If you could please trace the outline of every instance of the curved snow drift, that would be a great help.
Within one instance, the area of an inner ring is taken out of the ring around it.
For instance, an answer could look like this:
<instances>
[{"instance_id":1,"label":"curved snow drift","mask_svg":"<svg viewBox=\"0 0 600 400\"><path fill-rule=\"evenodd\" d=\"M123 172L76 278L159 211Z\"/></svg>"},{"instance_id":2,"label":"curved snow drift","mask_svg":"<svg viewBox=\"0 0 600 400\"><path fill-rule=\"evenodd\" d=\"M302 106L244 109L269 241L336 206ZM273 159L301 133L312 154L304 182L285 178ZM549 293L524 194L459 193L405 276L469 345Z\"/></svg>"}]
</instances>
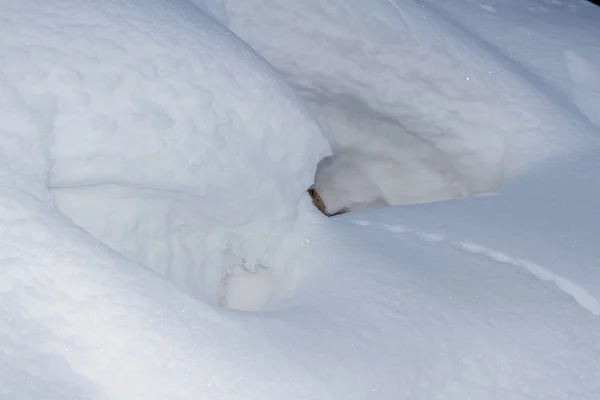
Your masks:
<instances>
[{"instance_id":1,"label":"curved snow drift","mask_svg":"<svg viewBox=\"0 0 600 400\"><path fill-rule=\"evenodd\" d=\"M227 0L225 4L230 28L258 51L292 83L315 111L335 154L320 165L314 184L331 214L345 207L351 209L374 204L403 204L440 200L493 190L504 182L532 168L549 155L571 151L576 140L565 142L563 132L589 129L579 118L566 117L561 103L549 97L521 66L438 11L435 5L413 0L393 1L336 0L325 3L318 0L298 1L265 0Z\"/></svg>"},{"instance_id":2,"label":"curved snow drift","mask_svg":"<svg viewBox=\"0 0 600 400\"><path fill-rule=\"evenodd\" d=\"M575 153L506 183L500 194L442 203L364 211L335 220L316 219L315 229L303 230L303 219L313 219L301 186L312 180L285 163L304 150L283 148L285 160L260 159L278 171L248 173L282 189L282 193L244 191L229 187L241 166L213 158L222 168L202 177L192 169L187 177L161 175L147 159L183 163L196 160L195 137L185 136L187 154L177 140L152 147L155 152L134 162L124 157L104 160L107 156L145 153L149 143L137 140L116 147L115 135L106 135L89 161L109 171L103 184L55 186L61 204L100 230L108 224L141 238L157 226L153 238L180 239L180 217L208 220L206 238L224 245L260 220L286 225L278 258L289 261L293 284L308 265L319 268L279 309L260 314L218 309L185 294L159 276L114 252L58 213L48 192L48 178L53 176L53 131L81 118L73 104L103 99L116 124L149 132L152 145L170 115L169 104L145 107L163 96L184 110L173 124L196 124L195 111L209 124L208 110L197 106L197 86L210 88L232 121L216 147L214 135L206 135L207 145L229 160L236 140L245 154L279 154L258 148L254 130L237 129L245 117L277 145L285 142L268 128L285 102L291 101L290 130L299 146L311 138L315 152L304 166L314 171L318 151L327 148L310 121L306 121L269 70L243 45L230 53L231 33L198 23L199 11L182 1L0 0L0 322L0 398L23 400L89 398L102 400L220 399L243 398L247 400L415 399L541 400L570 398L597 400L600 386L600 280L597 239L600 225L598 171L598 130L586 130L585 118L567 101L562 111L550 105L554 92L537 93L538 76L523 80L523 70L461 33L438 14L424 42L464 43L494 74L507 68L514 79L487 82L515 90L515 116L525 107L532 113L531 131L547 134L551 143L559 132L567 150L584 144L590 151L587 155ZM502 12L514 9L527 19L517 27L509 17L499 22L503 30L534 29L538 20L565 26L566 33L592 12L571 15L562 10L580 5L536 0L503 1L448 1L463 15L472 15L468 7ZM393 33L401 30L401 21L420 27L413 1L374 2L304 2L336 17L336 7L346 7L346 23L356 27L388 25ZM93 78L110 69L122 78L124 58L157 47L163 52L126 68L139 84L127 91L123 79L86 81L89 91L73 86L74 67L84 65ZM172 95L141 90L156 80L160 89L166 81L151 68L158 59L182 61L181 53L207 67L200 77L188 63L173 73ZM284 269L284 263L274 263L276 275L246 274L228 276L228 287L270 292L269 281ZM112 43L96 39L116 29L119 38L145 38L119 56ZM86 166L74 161L74 148L87 143L64 135L58 143L73 168ZM287 8L260 9L289 26L310 24L312 20L284 18ZM107 122L101 118L79 124L74 132L95 132ZM183 33L189 33L186 51L164 37ZM109 202L112 219L95 208L100 194ZM247 292L235 290L225 299L247 305ZM257 68L252 91L245 75L249 59ZM496 133L515 121L490 120L488 129ZM368 98L369 84L353 83L358 98ZM585 84L589 74L574 57L574 70ZM132 168L118 185L113 179L120 171L119 162ZM284 217L263 220L262 205ZM460 118L436 119L452 132L450 120L467 127ZM189 256L190 246L173 246L179 257ZM119 101L131 98L142 110L132 114L130 105ZM446 87L441 75L433 87L453 88L453 74ZM220 215L210 193L218 204L236 207ZM63 177L82 176L62 165ZM223 75L223 87L204 82ZM116 56L88 61L89 53ZM59 34L57 27L69 28L80 35ZM116 81L120 93L110 98L108 91ZM493 103L474 104L481 115ZM540 146L531 153L541 157L550 147ZM590 35L597 39L599 10ZM177 94L187 88L189 107ZM410 109L427 121L424 107ZM377 121L388 121L390 113L378 112ZM530 131L526 129L513 133L528 140ZM201 197L197 182L210 184ZM344 72L345 65L319 65ZM216 120L223 122L221 109L212 110ZM139 115L147 124L126 122ZM515 149L530 149L516 138ZM262 181L239 187L254 190ZM457 93L456 101L461 102L469 91ZM585 54L585 60L598 60L598 54ZM546 116L537 106L549 104ZM408 6L393 13L395 3ZM593 134L578 143L583 132ZM73 60L63 63L72 49ZM178 83L179 75L192 80Z\"/></svg>"},{"instance_id":3,"label":"curved snow drift","mask_svg":"<svg viewBox=\"0 0 600 400\"><path fill-rule=\"evenodd\" d=\"M51 189L57 207L63 214L120 253L160 273L186 291L214 302L226 302L223 281L228 274L285 266L292 250L285 250L285 239L311 211L305 189L311 185L317 162L330 151L317 124L288 87L276 78L271 68L246 45L196 7L177 1L109 1L98 3L62 0L40 4L34 1L2 5L3 31L21 32L0 37L0 54L5 61L0 77L3 88L1 103L3 136L15 144L8 155L15 180L26 179L28 185L35 183L35 195L46 198L46 186Z\"/></svg>"}]
</instances>

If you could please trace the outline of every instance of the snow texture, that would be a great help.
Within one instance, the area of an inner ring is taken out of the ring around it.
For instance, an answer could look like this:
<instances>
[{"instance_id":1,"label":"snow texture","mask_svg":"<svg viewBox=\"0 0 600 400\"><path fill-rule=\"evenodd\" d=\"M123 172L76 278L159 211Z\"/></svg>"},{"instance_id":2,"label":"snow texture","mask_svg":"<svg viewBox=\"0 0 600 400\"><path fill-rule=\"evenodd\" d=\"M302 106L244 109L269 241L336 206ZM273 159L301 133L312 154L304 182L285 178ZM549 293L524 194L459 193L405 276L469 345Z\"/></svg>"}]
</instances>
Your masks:
<instances>
[{"instance_id":1,"label":"snow texture","mask_svg":"<svg viewBox=\"0 0 600 400\"><path fill-rule=\"evenodd\" d=\"M600 270L598 266L600 143L594 106L600 50L591 42L600 34L600 11L583 2L551 0L354 1L291 1L69 0L0 2L0 400L93 399L103 400L232 399L597 400L600 396ZM320 164L323 175L331 161L371 176L343 181L334 173L329 187L369 194L357 202L383 205L389 192L409 203L488 191L484 194L445 202L362 210L327 219L313 211L305 191L312 182L318 161L330 152L321 132L329 139L335 155ZM213 306L218 296L225 307L262 310L251 314Z\"/></svg>"},{"instance_id":2,"label":"snow texture","mask_svg":"<svg viewBox=\"0 0 600 400\"><path fill-rule=\"evenodd\" d=\"M63 0L48 2L2 2L3 33L0 39L2 53L3 111L9 120L3 119L4 136L20 137L19 148L12 151L11 169L32 174L40 192L50 187L58 209L80 226L126 256L162 274L191 293L216 301L222 277L235 268L253 269L285 264L288 254L278 255L282 237L295 228L300 200L312 182L315 166L328 150L319 128L291 91L255 53L199 9L180 1L107 1L100 4Z\"/></svg>"},{"instance_id":3,"label":"snow texture","mask_svg":"<svg viewBox=\"0 0 600 400\"><path fill-rule=\"evenodd\" d=\"M451 0L442 3L425 1L433 7L442 9L444 16L491 50L500 54L511 62L516 62L521 68L521 72L532 78L534 83L553 95L559 101L573 101L578 109L596 125L600 127L598 116L600 89L600 76L596 69L600 62L596 38L592 32L597 30L600 11L597 7L585 1L532 0L500 2ZM511 22L510 29L505 29L507 20ZM518 46L514 45L515 41L519 42Z\"/></svg>"},{"instance_id":4,"label":"snow texture","mask_svg":"<svg viewBox=\"0 0 600 400\"><path fill-rule=\"evenodd\" d=\"M315 111L334 150L334 156L319 169L315 185L330 213L335 213L345 206L352 209L371 204L372 200L380 198L387 204L400 204L438 200L496 189L503 181L530 169L549 156L579 147L577 138L565 139L565 130L575 136L590 128L557 99L549 96L527 70L504 52L504 48L524 49L511 45L521 38L511 29L504 29L506 20L511 20L512 14L501 20L492 33L503 31L504 45L500 50L450 18L456 13L471 21L471 3L458 0L439 4L412 0L398 1L322 1L226 0L231 29L256 49L293 83ZM577 28L574 37L566 32L578 23L562 18L560 49L566 40L577 40L590 24ZM523 25L541 37L557 16L537 22L538 12ZM593 116L594 92L584 91L579 100ZM507 10L524 8L519 2L509 1L505 6ZM552 54L556 58L564 65L564 54ZM520 18L515 18L515 29L519 29ZM479 26L478 17L473 17L475 27ZM442 13L438 8L453 10Z\"/></svg>"}]
</instances>

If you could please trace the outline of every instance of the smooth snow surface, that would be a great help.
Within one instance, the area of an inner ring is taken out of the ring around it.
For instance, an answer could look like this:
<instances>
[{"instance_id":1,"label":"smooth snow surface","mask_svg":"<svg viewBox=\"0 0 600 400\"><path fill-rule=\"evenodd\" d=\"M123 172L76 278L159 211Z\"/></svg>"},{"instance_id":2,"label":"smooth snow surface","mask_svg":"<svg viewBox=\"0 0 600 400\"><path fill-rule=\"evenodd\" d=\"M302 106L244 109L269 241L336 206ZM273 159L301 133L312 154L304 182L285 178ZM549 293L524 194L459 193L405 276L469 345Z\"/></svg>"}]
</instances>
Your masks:
<instances>
[{"instance_id":1,"label":"smooth snow surface","mask_svg":"<svg viewBox=\"0 0 600 400\"><path fill-rule=\"evenodd\" d=\"M331 214L345 206L352 209L371 204L371 199L380 198L391 205L446 199L495 189L504 181L532 167L552 154L569 150L579 145L575 137L589 128L573 110L566 109L560 99L547 96L546 91L524 66L536 53L532 50L526 60L510 58L508 52L522 52L524 48L513 44L521 39L521 24L541 37L560 20L562 38L558 45L565 49L570 40L577 44L582 31L593 26L582 27L558 6L547 5L554 13L548 16L541 12L526 11L532 14L525 24L515 18L515 29L505 27L512 14L499 21L493 33L502 31L503 42L496 40L493 46L453 20L454 13L460 14L466 23L480 24L478 12L485 13L485 9L461 0L444 2L335 0L331 1L226 0L230 27L283 73L313 107L334 149L334 156L318 172L315 185ZM574 94L588 110L595 105L596 88L592 87ZM523 2L508 1L498 5L498 9L520 10L543 1ZM577 26L576 35L569 36L570 26ZM440 12L439 7L452 9L453 13ZM571 140L565 141L565 131L570 131ZM348 175L350 165L357 173ZM557 54L562 64L565 55Z\"/></svg>"},{"instance_id":2,"label":"smooth snow surface","mask_svg":"<svg viewBox=\"0 0 600 400\"><path fill-rule=\"evenodd\" d=\"M452 0L442 2L425 0L434 9L441 8L444 16L493 51L500 54L512 63L516 63L522 68L522 73L535 77L535 84L547 91L553 91L558 101L573 101L578 109L598 127L600 127L600 82L598 42L593 31L597 31L600 9L586 1L530 0L501 2ZM507 30L505 20L512 21L511 27ZM518 46L514 45L515 40L519 42Z\"/></svg>"},{"instance_id":3,"label":"smooth snow surface","mask_svg":"<svg viewBox=\"0 0 600 400\"><path fill-rule=\"evenodd\" d=\"M0 43L3 59L4 111L12 116L2 124L6 135L28 135L22 146L40 145L39 172L49 174L38 178L52 189L58 209L78 224L122 254L161 273L186 290L216 302L223 275L239 268L250 270L287 263L288 254L278 254L284 236L293 230L297 220L299 203L312 179L317 162L328 152L317 125L288 88L253 51L194 6L178 1L110 1L96 4L72 0L45 2L2 2L3 32Z\"/></svg>"},{"instance_id":4,"label":"smooth snow surface","mask_svg":"<svg viewBox=\"0 0 600 400\"><path fill-rule=\"evenodd\" d=\"M600 50L592 41L600 35L600 11L585 3L551 0L357 1L293 1L65 0L0 1L0 399L213 400L355 400L597 400L600 396L600 211L600 137L594 112ZM312 209L306 192L320 159L330 153L321 131L330 141L335 156L322 162L320 172L328 176L327 162L339 163L350 177L344 182L335 172L327 186L361 194L357 204L385 205L388 192L402 197L401 202L419 202L498 189L494 192L446 202L361 210L327 220ZM263 310L252 314L213 306L219 296L224 307ZM545 37L552 27L561 40Z\"/></svg>"}]
</instances>

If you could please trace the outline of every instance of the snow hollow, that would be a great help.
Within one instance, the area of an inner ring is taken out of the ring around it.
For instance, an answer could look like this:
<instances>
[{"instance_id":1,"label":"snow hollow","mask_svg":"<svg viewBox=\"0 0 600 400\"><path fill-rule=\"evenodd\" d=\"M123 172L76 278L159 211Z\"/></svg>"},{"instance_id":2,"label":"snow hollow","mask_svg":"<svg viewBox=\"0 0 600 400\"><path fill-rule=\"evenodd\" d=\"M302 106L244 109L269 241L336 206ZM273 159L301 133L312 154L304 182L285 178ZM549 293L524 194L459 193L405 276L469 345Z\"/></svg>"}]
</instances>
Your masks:
<instances>
[{"instance_id":1,"label":"snow hollow","mask_svg":"<svg viewBox=\"0 0 600 400\"><path fill-rule=\"evenodd\" d=\"M329 1L326 5L317 0L299 2L272 0L249 1L227 0L230 28L256 49L290 81L314 111L335 153L320 164L315 185L329 213L368 206L393 205L436 201L496 190L507 180L533 168L548 157L573 148L573 141L566 142L562 133L571 126L572 120L564 111L561 103L552 98L512 59L440 12L437 5L419 1Z\"/></svg>"}]
</instances>

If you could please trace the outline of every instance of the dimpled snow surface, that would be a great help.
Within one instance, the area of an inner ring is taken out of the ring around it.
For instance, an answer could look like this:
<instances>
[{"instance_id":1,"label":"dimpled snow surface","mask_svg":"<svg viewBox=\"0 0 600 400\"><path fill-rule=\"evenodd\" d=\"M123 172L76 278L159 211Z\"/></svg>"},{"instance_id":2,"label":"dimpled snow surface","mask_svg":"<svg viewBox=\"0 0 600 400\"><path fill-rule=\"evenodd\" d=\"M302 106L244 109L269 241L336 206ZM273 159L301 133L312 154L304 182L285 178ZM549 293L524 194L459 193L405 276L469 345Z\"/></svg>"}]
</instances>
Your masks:
<instances>
[{"instance_id":1,"label":"dimpled snow surface","mask_svg":"<svg viewBox=\"0 0 600 400\"><path fill-rule=\"evenodd\" d=\"M42 182L52 189L57 207L73 221L121 253L161 273L188 292L217 301L222 275L237 269L251 270L285 263L288 255L279 253L282 242L304 212L298 208L307 187L312 183L315 167L328 148L315 121L291 91L251 49L194 5L177 1L108 1L100 4L63 0L47 2L2 3L3 109L5 135L25 134L31 143L20 143L21 148L37 146L39 153L20 154L23 163L40 162L38 173L47 173Z\"/></svg>"},{"instance_id":2,"label":"dimpled snow surface","mask_svg":"<svg viewBox=\"0 0 600 400\"><path fill-rule=\"evenodd\" d=\"M420 1L116 0L93 2L80 0L0 1L0 399L211 400L365 400L597 400L600 396L600 255L596 240L600 234L597 98L600 51L591 38L600 36L600 11L583 1L487 0ZM470 196L450 201L360 210L328 219L312 209L307 193L320 160L330 154L321 182L326 202L364 206L376 199L402 204ZM338 164L360 172L360 180L336 173ZM260 311L245 312L217 306Z\"/></svg>"}]
</instances>

